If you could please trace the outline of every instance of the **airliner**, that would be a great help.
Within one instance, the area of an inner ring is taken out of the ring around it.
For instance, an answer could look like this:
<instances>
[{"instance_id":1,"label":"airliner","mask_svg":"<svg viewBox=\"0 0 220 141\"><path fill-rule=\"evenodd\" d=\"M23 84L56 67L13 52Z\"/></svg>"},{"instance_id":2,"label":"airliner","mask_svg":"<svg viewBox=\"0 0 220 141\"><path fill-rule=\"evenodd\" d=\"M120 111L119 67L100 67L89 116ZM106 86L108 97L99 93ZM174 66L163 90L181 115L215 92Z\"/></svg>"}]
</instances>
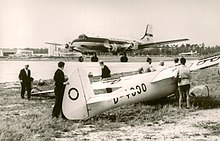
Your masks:
<instances>
[{"instance_id":1,"label":"airliner","mask_svg":"<svg viewBox=\"0 0 220 141\"><path fill-rule=\"evenodd\" d=\"M71 42L65 45L65 48L69 49L71 51L75 51L73 50L83 53L88 53L107 52L118 53L122 53L125 55L121 57L120 61L123 62L127 62L128 60L126 53L128 52L140 50L147 48L154 48L158 46L159 45L170 44L190 40L185 38L183 39L178 39L165 41L153 42L153 38L152 25L148 24L146 27L146 30L144 36L139 40L131 40L119 39L109 38L87 35L85 34L79 35L79 37ZM97 62L98 58L95 54L96 58L92 57L90 61L96 60ZM82 63L83 59L82 55L80 59L79 57L79 61Z\"/></svg>"}]
</instances>

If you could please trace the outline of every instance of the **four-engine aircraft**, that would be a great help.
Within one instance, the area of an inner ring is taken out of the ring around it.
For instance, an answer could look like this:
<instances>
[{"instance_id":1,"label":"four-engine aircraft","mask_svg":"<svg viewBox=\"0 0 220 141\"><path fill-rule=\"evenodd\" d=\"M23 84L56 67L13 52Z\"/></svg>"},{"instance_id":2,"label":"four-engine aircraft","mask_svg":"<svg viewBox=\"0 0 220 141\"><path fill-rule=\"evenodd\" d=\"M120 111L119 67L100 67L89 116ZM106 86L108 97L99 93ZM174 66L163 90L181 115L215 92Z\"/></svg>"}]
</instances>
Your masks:
<instances>
[{"instance_id":1,"label":"four-engine aircraft","mask_svg":"<svg viewBox=\"0 0 220 141\"><path fill-rule=\"evenodd\" d=\"M165 41L153 42L153 38L152 25L149 24L146 26L146 30L144 36L139 40L129 40L119 39L100 37L90 36L85 34L79 35L79 37L71 42L65 45L65 47L71 51L75 50L82 53L86 53L90 52L94 53L101 52L123 53L125 55L121 57L121 62L126 62L129 60L126 56L126 52L140 50L148 48L154 48L159 45L175 43L189 40L187 39L178 39ZM99 60L98 59L96 55L91 58L91 61L95 60ZM78 59L80 60L79 61L83 62L83 57L82 57Z\"/></svg>"},{"instance_id":2,"label":"four-engine aircraft","mask_svg":"<svg viewBox=\"0 0 220 141\"><path fill-rule=\"evenodd\" d=\"M178 70L178 66L169 67L152 72L130 76L120 78L110 82L96 82L91 85L88 75L84 69L80 66L73 69L72 74L68 80L70 84L66 86L64 95L63 100L62 109L64 114L68 119L73 120L79 120L88 119L103 112L123 105L128 104L144 101L150 101L161 98L166 97L174 93L177 88L176 71ZM216 56L191 62L187 64L191 71L202 69L219 64L220 60L220 55ZM106 88L113 88L113 92L109 93L95 95L94 92L95 89L104 89Z\"/></svg>"}]
</instances>

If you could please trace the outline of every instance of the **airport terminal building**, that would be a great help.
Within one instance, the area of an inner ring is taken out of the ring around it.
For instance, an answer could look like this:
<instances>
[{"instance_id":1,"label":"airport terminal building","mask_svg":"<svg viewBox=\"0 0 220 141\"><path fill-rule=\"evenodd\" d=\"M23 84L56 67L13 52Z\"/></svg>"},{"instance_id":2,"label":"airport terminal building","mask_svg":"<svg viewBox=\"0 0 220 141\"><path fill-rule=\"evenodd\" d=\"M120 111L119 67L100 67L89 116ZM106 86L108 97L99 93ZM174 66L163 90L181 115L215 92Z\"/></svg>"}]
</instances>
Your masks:
<instances>
[{"instance_id":1,"label":"airport terminal building","mask_svg":"<svg viewBox=\"0 0 220 141\"><path fill-rule=\"evenodd\" d=\"M3 48L1 49L0 50L0 57L16 56L33 56L33 51L29 50L19 49L9 49Z\"/></svg>"}]
</instances>

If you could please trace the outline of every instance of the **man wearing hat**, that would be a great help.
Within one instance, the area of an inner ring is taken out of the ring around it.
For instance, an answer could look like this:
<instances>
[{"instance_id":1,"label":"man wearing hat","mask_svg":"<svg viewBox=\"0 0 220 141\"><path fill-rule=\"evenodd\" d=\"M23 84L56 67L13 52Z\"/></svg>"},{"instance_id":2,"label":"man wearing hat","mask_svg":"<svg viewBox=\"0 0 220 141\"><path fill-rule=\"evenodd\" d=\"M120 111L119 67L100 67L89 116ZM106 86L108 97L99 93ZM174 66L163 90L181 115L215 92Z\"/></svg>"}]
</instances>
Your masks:
<instances>
[{"instance_id":1,"label":"man wearing hat","mask_svg":"<svg viewBox=\"0 0 220 141\"><path fill-rule=\"evenodd\" d=\"M27 92L27 97L29 101L31 97L31 81L33 81L33 78L31 76L31 71L27 68L29 68L29 64L25 63L25 67L24 68L20 70L19 77L19 79L21 83L21 97L23 100L24 96L26 90Z\"/></svg>"}]
</instances>

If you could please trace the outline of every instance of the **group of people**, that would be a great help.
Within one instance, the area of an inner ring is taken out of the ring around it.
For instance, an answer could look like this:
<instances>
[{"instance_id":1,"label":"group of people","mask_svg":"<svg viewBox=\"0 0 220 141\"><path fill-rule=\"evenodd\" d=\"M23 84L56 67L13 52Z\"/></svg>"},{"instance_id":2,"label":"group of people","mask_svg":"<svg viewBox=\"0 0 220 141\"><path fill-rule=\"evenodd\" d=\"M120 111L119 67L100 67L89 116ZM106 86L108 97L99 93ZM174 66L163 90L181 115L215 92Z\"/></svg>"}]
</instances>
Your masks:
<instances>
[{"instance_id":1,"label":"group of people","mask_svg":"<svg viewBox=\"0 0 220 141\"><path fill-rule=\"evenodd\" d=\"M177 79L177 89L175 93L176 97L178 97L179 105L180 110L182 106L182 104L183 99L186 99L186 107L189 108L190 108L189 96L190 84L191 76L190 69L185 65L186 61L187 60L183 57L179 58L175 58L174 61L174 66L177 67L176 77ZM147 62L144 66L139 69L138 70L139 73L146 73L156 71L156 70L152 65L152 59L148 57L146 61ZM162 68L160 70L164 68L164 62L162 61L160 61L159 66L158 68ZM180 64L179 62L180 60Z\"/></svg>"},{"instance_id":2,"label":"group of people","mask_svg":"<svg viewBox=\"0 0 220 141\"><path fill-rule=\"evenodd\" d=\"M189 98L190 81L191 77L190 70L185 64L186 63L186 59L184 58L180 58L180 65L179 63L179 59L177 58L174 60L175 64L178 68L176 76L178 81L178 89L175 93L179 95L179 108L181 109L182 104L183 96L186 96L187 109L188 108L190 107ZM53 108L52 115L52 117L58 118L61 112L61 114L62 118L66 118L63 113L62 110L62 103L65 87L65 86L69 84L68 79L68 78L64 73L63 71L65 64L64 62L59 62L58 64L58 68L55 73L53 78L55 82L55 91L54 89L55 95L55 104ZM24 96L26 90L27 92L27 99L30 100L31 96L31 84L33 80L31 76L31 72L29 68L29 64L25 64L25 65L24 69L20 70L19 77L19 79L21 83L21 98L24 99ZM109 68L105 65L103 61L100 61L99 64L102 70L101 79L106 79L110 77L111 77L111 72ZM156 71L154 67L150 64L152 63L152 58L147 58L147 62L148 64L139 69L139 73L149 72ZM112 92L112 88L106 88L107 93L108 93ZM160 66L164 66L164 62L160 62Z\"/></svg>"},{"instance_id":3,"label":"group of people","mask_svg":"<svg viewBox=\"0 0 220 141\"><path fill-rule=\"evenodd\" d=\"M69 84L68 79L68 77L64 74L63 70L65 65L65 63L61 61L61 62L58 63L58 68L55 73L53 78L55 82L55 90L54 88L55 96L55 104L53 108L52 115L53 118L58 118L61 112L61 117L64 119L66 119L62 111L62 104L65 87L65 86ZM21 98L24 99L24 95L27 90L27 99L30 100L31 98L31 87L33 79L31 76L31 71L29 68L29 64L26 63L24 68L20 70L19 76L18 77L20 81L21 85ZM109 68L105 65L103 61L100 61L99 63L102 70L101 79L105 79L111 77L111 72ZM107 93L113 92L111 88L106 88Z\"/></svg>"},{"instance_id":4,"label":"group of people","mask_svg":"<svg viewBox=\"0 0 220 141\"><path fill-rule=\"evenodd\" d=\"M55 82L55 90L54 88L55 96L55 104L53 108L52 115L52 117L58 118L61 112L61 114L62 118L66 119L62 111L62 103L65 87L65 86L69 84L68 79L68 78L64 73L63 71L65 64L64 62L59 62L58 64L58 68L55 73L53 78ZM25 90L26 92L27 90L27 99L30 100L31 98L31 87L33 79L31 76L31 71L29 68L29 64L26 63L24 68L20 70L19 77L18 75L21 85L21 98L24 99Z\"/></svg>"}]
</instances>

